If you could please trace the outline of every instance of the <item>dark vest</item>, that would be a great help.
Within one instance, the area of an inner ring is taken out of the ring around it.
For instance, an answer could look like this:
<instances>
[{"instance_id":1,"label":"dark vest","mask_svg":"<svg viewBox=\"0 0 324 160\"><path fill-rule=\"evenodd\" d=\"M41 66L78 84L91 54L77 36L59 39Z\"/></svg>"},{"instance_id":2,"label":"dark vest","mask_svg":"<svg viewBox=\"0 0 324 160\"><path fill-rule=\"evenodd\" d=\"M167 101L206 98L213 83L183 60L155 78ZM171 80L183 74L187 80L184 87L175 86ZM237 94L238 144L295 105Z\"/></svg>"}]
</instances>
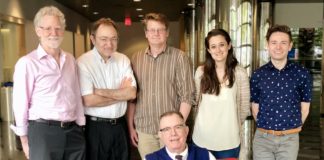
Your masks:
<instances>
[{"instance_id":1,"label":"dark vest","mask_svg":"<svg viewBox=\"0 0 324 160\"><path fill-rule=\"evenodd\" d=\"M207 149L201 148L197 146L192 145L188 145L188 160L209 160L209 153ZM146 155L146 160L172 160L172 158L168 155L165 147L163 147L163 148L157 151L150 154Z\"/></svg>"}]
</instances>

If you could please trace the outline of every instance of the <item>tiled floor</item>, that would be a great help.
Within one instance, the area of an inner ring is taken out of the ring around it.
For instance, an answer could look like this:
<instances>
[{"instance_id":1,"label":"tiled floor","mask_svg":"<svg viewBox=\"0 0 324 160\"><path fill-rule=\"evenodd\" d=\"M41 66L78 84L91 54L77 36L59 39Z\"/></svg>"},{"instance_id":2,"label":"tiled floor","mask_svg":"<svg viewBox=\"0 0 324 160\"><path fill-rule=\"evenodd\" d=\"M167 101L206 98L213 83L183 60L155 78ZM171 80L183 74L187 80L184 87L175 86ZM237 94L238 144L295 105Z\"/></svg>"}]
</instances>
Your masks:
<instances>
[{"instance_id":1,"label":"tiled floor","mask_svg":"<svg viewBox=\"0 0 324 160\"><path fill-rule=\"evenodd\" d=\"M320 120L320 110L319 112L320 104L320 87L321 75L317 74L313 75L314 79L313 100L311 104L311 109L310 114L306 122L302 132L300 134L300 149L298 157L298 160L320 160L321 140L324 142L324 136L320 137L320 126L319 128ZM23 151L16 150L16 138L13 134L11 130L9 130L9 122L2 122L0 130L0 160L26 160L22 152ZM136 148L132 148L132 156L131 160L140 160L138 153ZM324 133L324 128L322 128L322 133ZM324 118L322 122L324 125ZM324 145L323 147L322 147L324 152Z\"/></svg>"}]
</instances>

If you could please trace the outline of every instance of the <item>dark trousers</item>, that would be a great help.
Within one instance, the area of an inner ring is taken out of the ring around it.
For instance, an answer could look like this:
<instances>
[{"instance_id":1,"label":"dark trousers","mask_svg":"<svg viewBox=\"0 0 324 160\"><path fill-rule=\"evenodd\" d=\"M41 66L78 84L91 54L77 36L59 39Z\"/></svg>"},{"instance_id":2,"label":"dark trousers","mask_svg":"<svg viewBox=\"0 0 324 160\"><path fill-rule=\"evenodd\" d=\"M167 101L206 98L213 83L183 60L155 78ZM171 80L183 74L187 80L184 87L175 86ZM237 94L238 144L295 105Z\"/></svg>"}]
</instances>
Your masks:
<instances>
[{"instance_id":1,"label":"dark trousers","mask_svg":"<svg viewBox=\"0 0 324 160\"><path fill-rule=\"evenodd\" d=\"M31 121L29 123L28 130L29 152L30 160L85 160L85 140L83 131L81 127L75 124L76 125L67 126L63 128L59 126L42 123Z\"/></svg>"},{"instance_id":2,"label":"dark trousers","mask_svg":"<svg viewBox=\"0 0 324 160\"><path fill-rule=\"evenodd\" d=\"M128 137L125 118L120 118L116 124L108 122L99 121L95 121L91 120L87 117L85 132L87 151L87 160L129 160L129 152Z\"/></svg>"}]
</instances>

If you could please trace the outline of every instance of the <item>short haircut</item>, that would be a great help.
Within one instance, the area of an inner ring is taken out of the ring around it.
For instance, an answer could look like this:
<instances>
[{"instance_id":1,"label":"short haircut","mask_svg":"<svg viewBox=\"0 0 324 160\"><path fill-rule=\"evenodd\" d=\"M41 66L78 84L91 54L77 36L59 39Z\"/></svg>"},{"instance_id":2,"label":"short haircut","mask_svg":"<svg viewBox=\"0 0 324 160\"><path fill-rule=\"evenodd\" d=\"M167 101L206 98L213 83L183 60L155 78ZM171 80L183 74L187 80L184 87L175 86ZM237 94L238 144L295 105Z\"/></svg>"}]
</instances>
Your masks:
<instances>
[{"instance_id":1,"label":"short haircut","mask_svg":"<svg viewBox=\"0 0 324 160\"><path fill-rule=\"evenodd\" d=\"M182 119L183 122L184 120L184 118L182 114L178 111L170 111L163 113L160 117L160 122L162 118L173 115L177 115L180 119Z\"/></svg>"},{"instance_id":2,"label":"short haircut","mask_svg":"<svg viewBox=\"0 0 324 160\"><path fill-rule=\"evenodd\" d=\"M147 30L147 25L148 21L153 20L153 21L157 21L165 25L167 31L169 28L169 23L168 19L164 14L158 13L149 13L147 14L146 14L142 22L144 26L144 29Z\"/></svg>"},{"instance_id":3,"label":"short haircut","mask_svg":"<svg viewBox=\"0 0 324 160\"><path fill-rule=\"evenodd\" d=\"M56 16L58 17L62 27L63 27L64 30L66 26L66 22L64 14L57 8L53 6L46 6L42 8L36 13L36 14L34 18L34 25L35 27L39 27L39 24L41 20L44 16Z\"/></svg>"},{"instance_id":4,"label":"short haircut","mask_svg":"<svg viewBox=\"0 0 324 160\"><path fill-rule=\"evenodd\" d=\"M102 18L98 20L93 23L91 29L91 35L95 36L98 29L100 25L103 25L112 26L116 31L118 35L118 30L116 24L112 19L108 18Z\"/></svg>"},{"instance_id":5,"label":"short haircut","mask_svg":"<svg viewBox=\"0 0 324 160\"><path fill-rule=\"evenodd\" d=\"M280 32L285 33L289 36L289 40L292 41L292 36L290 28L286 25L275 25L271 27L270 27L267 32L266 36L266 40L269 41L271 35L276 32Z\"/></svg>"}]
</instances>

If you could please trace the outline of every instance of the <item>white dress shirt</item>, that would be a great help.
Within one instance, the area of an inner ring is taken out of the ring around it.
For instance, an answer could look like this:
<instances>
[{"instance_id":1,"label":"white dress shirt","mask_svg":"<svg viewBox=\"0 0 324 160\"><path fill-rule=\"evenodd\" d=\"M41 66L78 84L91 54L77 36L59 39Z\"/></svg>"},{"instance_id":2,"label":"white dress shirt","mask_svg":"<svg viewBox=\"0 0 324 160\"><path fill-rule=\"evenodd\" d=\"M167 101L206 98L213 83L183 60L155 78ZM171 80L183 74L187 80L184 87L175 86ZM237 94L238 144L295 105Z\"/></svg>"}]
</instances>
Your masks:
<instances>
[{"instance_id":1,"label":"white dress shirt","mask_svg":"<svg viewBox=\"0 0 324 160\"><path fill-rule=\"evenodd\" d=\"M132 86L136 87L136 81L134 77L130 62L130 61L126 55L117 52L113 53L106 63L99 53L96 48L88 52L79 57L77 61L78 62L81 91L82 96L86 95L93 94L94 88L101 89L118 89L124 77L128 77L132 78ZM124 115L126 111L127 107L127 101L123 101L108 106L102 107L85 107L85 114L87 115L104 118L118 118Z\"/></svg>"}]
</instances>

